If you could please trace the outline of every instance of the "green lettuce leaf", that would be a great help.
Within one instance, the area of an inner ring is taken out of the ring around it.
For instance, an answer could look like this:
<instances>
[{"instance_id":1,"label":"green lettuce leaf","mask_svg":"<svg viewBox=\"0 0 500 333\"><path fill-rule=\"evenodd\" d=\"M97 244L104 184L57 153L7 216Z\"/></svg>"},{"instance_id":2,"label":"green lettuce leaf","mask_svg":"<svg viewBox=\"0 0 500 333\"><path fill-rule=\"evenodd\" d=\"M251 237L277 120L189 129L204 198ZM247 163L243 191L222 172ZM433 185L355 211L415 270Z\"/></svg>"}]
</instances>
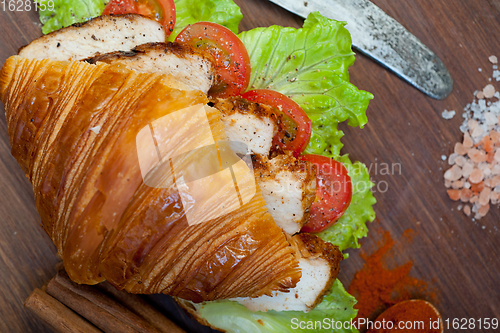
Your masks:
<instances>
[{"instance_id":1,"label":"green lettuce leaf","mask_svg":"<svg viewBox=\"0 0 500 333\"><path fill-rule=\"evenodd\" d=\"M35 0L38 5L40 20L43 26L41 31L45 34L72 25L72 24L84 22L94 17L101 15L107 2L104 0L53 0L54 7L51 11L47 4L47 0ZM44 6L48 6L43 10Z\"/></svg>"},{"instance_id":2,"label":"green lettuce leaf","mask_svg":"<svg viewBox=\"0 0 500 333\"><path fill-rule=\"evenodd\" d=\"M342 131L337 129L338 125L337 123L332 123L328 124L323 122L323 117L318 113L318 117L309 115L309 116L312 121L312 131L310 141L304 153L305 154L317 154L336 158L340 156L340 151L343 146L341 139L344 135Z\"/></svg>"},{"instance_id":3,"label":"green lettuce leaf","mask_svg":"<svg viewBox=\"0 0 500 333\"><path fill-rule=\"evenodd\" d=\"M338 127L339 122L348 121L349 125L362 127L367 123L366 111L369 102L373 97L370 93L359 90L349 82L348 68L354 63L354 54L351 49L352 40L349 33L344 27L345 23L326 18L317 12L313 12L307 17L302 28L298 29L275 26L255 29L241 33L240 37L248 50L252 68L249 90L262 88L275 90L288 96L300 105L312 121L312 133L310 142L304 153L311 154L318 154L331 157L343 162L349 172L353 185L353 198L347 211L335 225L319 234L325 240L329 241L343 250L352 247L359 247L358 239L367 236L366 222L373 221L375 216L372 206L376 201L370 190L373 185L370 181L368 170L362 163L357 162L352 164L347 155L339 156L342 146L341 139L344 134Z\"/></svg>"},{"instance_id":4,"label":"green lettuce leaf","mask_svg":"<svg viewBox=\"0 0 500 333\"><path fill-rule=\"evenodd\" d=\"M356 302L355 298L347 293L339 280L336 280L330 292L316 308L308 313L297 311L286 311L278 312L274 311L262 312L252 312L236 302L226 300L200 303L198 304L192 303L199 315L208 321L213 326L225 330L229 333L236 333L293 332L334 332L345 333L358 331L349 327L350 320L356 316L357 312L353 307ZM337 322L345 323L341 329L335 329L333 325ZM321 323L321 329L316 322L316 329L308 329L307 325L314 325L316 321Z\"/></svg>"},{"instance_id":5,"label":"green lettuce leaf","mask_svg":"<svg viewBox=\"0 0 500 333\"><path fill-rule=\"evenodd\" d=\"M343 133L335 128L338 123L348 121L348 125L362 127L367 123L366 110L369 102L373 97L370 93L359 90L349 82L348 68L354 61L354 54L351 49L352 42L348 30L344 28L345 23L325 18L316 11L309 15L301 29L277 26L253 29L242 33L239 36L248 50L252 69L249 90L262 88L275 90L284 94L296 101L304 110L313 122L313 133L311 143L307 148L306 153L330 156L335 158L339 156L341 146L340 139Z\"/></svg>"},{"instance_id":6,"label":"green lettuce leaf","mask_svg":"<svg viewBox=\"0 0 500 333\"><path fill-rule=\"evenodd\" d=\"M169 36L169 40L174 40L175 38L187 25L202 21L207 21L220 24L226 27L236 34L238 33L238 27L239 23L243 17L239 7L231 0L206 0L202 1L196 0L175 0L176 12L176 23L173 33Z\"/></svg>"}]
</instances>

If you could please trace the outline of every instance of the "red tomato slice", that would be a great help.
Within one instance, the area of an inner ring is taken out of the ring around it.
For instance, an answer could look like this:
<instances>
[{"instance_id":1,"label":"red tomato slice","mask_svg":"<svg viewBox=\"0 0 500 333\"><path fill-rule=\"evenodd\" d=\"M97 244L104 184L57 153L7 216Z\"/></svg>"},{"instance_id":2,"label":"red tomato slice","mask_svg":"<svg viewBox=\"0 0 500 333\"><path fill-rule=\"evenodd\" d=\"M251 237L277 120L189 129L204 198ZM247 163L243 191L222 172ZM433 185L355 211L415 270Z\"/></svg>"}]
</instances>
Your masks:
<instances>
[{"instance_id":1,"label":"red tomato slice","mask_svg":"<svg viewBox=\"0 0 500 333\"><path fill-rule=\"evenodd\" d=\"M116 15L120 14L137 13L137 8L136 4L134 0L111 0L105 8L102 15L108 15L112 14Z\"/></svg>"},{"instance_id":2,"label":"red tomato slice","mask_svg":"<svg viewBox=\"0 0 500 333\"><path fill-rule=\"evenodd\" d=\"M344 213L350 204L352 197L352 186L351 179L346 169L343 164L328 157L317 155L302 155L301 159L315 164L317 168L317 186L316 197L311 207L309 220L302 228L301 232L318 232L323 230L334 224Z\"/></svg>"},{"instance_id":3,"label":"red tomato slice","mask_svg":"<svg viewBox=\"0 0 500 333\"><path fill-rule=\"evenodd\" d=\"M209 22L199 22L188 26L177 36L175 41L187 43L198 48L206 51L214 57L216 63L217 77L216 84L210 89L209 94L213 96L222 98L241 94L248 86L250 78L250 60L246 49L242 42L233 32L221 25Z\"/></svg>"},{"instance_id":4,"label":"red tomato slice","mask_svg":"<svg viewBox=\"0 0 500 333\"><path fill-rule=\"evenodd\" d=\"M120 14L137 13L154 19L161 23L166 31L167 37L170 35L173 30L176 20L176 14L174 0L112 0L104 9L103 15L108 15L112 14L116 15Z\"/></svg>"},{"instance_id":5,"label":"red tomato slice","mask_svg":"<svg viewBox=\"0 0 500 333\"><path fill-rule=\"evenodd\" d=\"M157 19L163 26L166 32L167 39L172 32L174 28L176 21L176 12L174 0L153 0L152 2L160 6L161 14L160 16L156 6L154 11L153 11L155 19ZM149 3L149 8L151 8L151 1L145 0L139 0L139 13L142 14L140 10L141 10L141 6L147 7ZM145 5L141 5L141 3L145 3Z\"/></svg>"},{"instance_id":6,"label":"red tomato slice","mask_svg":"<svg viewBox=\"0 0 500 333\"><path fill-rule=\"evenodd\" d=\"M298 156L304 151L308 144L311 136L311 129L312 123L307 115L298 104L286 96L276 91L265 89L257 89L246 92L241 96L250 101L269 105L278 109L291 118L291 121L285 124L286 131L281 133L277 133L274 139L276 144L278 144L282 149L294 151L295 155Z\"/></svg>"}]
</instances>

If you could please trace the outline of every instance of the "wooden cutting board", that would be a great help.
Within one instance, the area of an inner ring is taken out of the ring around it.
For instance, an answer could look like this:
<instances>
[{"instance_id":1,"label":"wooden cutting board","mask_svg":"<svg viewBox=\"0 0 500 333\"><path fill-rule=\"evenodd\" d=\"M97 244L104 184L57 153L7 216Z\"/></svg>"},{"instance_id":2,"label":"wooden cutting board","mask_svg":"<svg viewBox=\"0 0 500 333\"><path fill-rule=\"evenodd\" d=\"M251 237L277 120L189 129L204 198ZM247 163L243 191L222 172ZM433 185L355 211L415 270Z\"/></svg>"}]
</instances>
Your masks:
<instances>
[{"instance_id":1,"label":"wooden cutting board","mask_svg":"<svg viewBox=\"0 0 500 333\"><path fill-rule=\"evenodd\" d=\"M453 93L444 101L437 101L429 98L360 54L350 71L351 81L360 88L372 92L375 96L368 109L369 122L365 129L341 127L345 132L343 153L349 153L352 160L359 160L370 166L373 180L378 185L375 195L378 201L376 206L377 218L370 226L372 232L362 245L368 249L374 246L379 236L378 230L389 230L397 244L405 230L410 228L415 231L412 242L402 242L401 251L395 251L393 257L394 265L413 260L412 276L426 281L437 291L438 307L444 318L500 318L500 235L497 229L500 223L500 210L495 206L483 220L474 222L456 209L457 205L448 199L443 184L443 170L448 167L441 159L441 155L449 155L455 142L461 139L459 128L463 107L472 101L473 91L484 88L493 71L488 59L490 55L500 56L500 2L496 0L464 0L442 1L418 0L375 0L376 4L401 23L434 51L448 67L455 81ZM41 286L55 274L55 265L58 261L54 246L40 226L30 185L15 161L11 156L4 115L0 112L0 297L0 332L49 332L45 326L23 309L23 302L33 289ZM41 35L36 12L9 12L0 7L0 63L17 52L18 48ZM300 28L303 20L264 0L237 0L244 15L240 30L275 24ZM343 263L340 279L346 286L363 263L358 250L349 250L350 258ZM458 115L451 120L445 120L440 116L443 109L456 110ZM380 170L386 165L395 165L395 174L387 175ZM166 303L164 298L154 297L159 305ZM495 82L496 87L500 91L500 83ZM174 312L173 317L181 316Z\"/></svg>"}]
</instances>

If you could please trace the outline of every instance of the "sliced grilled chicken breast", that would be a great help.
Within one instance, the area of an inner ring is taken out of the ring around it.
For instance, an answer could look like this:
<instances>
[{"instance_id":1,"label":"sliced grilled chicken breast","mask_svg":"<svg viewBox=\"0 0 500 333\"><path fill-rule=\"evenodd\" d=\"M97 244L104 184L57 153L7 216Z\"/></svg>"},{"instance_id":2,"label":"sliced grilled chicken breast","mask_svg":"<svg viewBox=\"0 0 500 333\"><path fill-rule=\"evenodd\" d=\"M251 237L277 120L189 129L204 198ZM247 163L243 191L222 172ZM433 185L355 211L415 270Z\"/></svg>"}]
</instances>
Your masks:
<instances>
[{"instance_id":1,"label":"sliced grilled chicken breast","mask_svg":"<svg viewBox=\"0 0 500 333\"><path fill-rule=\"evenodd\" d=\"M120 51L97 56L85 60L90 63L104 62L109 64L116 63L123 64L129 69L144 73L149 73L170 74L177 80L186 85L186 89L191 90L201 90L206 94L212 85L215 78L215 67L212 59L208 54L200 52L187 44L173 43L170 42L166 43L148 43L136 47L131 51Z\"/></svg>"},{"instance_id":2,"label":"sliced grilled chicken breast","mask_svg":"<svg viewBox=\"0 0 500 333\"><path fill-rule=\"evenodd\" d=\"M227 136L230 141L234 141L241 142L247 145L249 151L236 151L242 154L256 154L268 156L272 145L273 137L278 130L278 126L277 116L273 109L269 106L248 101L240 97L231 97L227 99L218 99L213 101L214 105L222 114L222 118Z\"/></svg>"},{"instance_id":3,"label":"sliced grilled chicken breast","mask_svg":"<svg viewBox=\"0 0 500 333\"><path fill-rule=\"evenodd\" d=\"M297 285L288 292L274 292L272 296L262 296L254 298L233 298L232 300L239 302L252 311L266 311L270 310L281 311L301 311L308 312L321 302L323 296L328 293L338 275L341 261L343 257L337 246L333 246L331 243L325 242L318 237L310 234L302 233L289 238L290 244L295 248L302 274L301 278Z\"/></svg>"},{"instance_id":4,"label":"sliced grilled chicken breast","mask_svg":"<svg viewBox=\"0 0 500 333\"><path fill-rule=\"evenodd\" d=\"M270 160L267 157L259 155L253 157L254 172L257 183L261 189L269 211L278 225L287 233L292 235L298 232L307 221L310 207L316 195L316 170L315 165L305 161L299 160L288 154L276 155L276 157Z\"/></svg>"},{"instance_id":5,"label":"sliced grilled chicken breast","mask_svg":"<svg viewBox=\"0 0 500 333\"><path fill-rule=\"evenodd\" d=\"M165 32L161 24L154 20L135 14L125 14L127 15L109 16L102 16L92 19L87 22L75 25L58 30L37 39L21 49L20 48L19 55L30 59L47 59L63 61L85 59L97 55L117 51L128 51L138 45L151 42L164 42L166 38Z\"/></svg>"}]
</instances>

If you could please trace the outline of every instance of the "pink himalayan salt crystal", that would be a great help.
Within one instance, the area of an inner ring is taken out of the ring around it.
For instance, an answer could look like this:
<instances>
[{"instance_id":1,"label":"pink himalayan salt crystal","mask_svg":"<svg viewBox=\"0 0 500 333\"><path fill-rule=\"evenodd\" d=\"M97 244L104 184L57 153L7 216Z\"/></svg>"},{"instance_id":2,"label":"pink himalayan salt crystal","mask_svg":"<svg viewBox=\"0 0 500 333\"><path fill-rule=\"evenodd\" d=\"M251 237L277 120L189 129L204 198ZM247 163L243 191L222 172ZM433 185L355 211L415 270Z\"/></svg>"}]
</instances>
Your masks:
<instances>
[{"instance_id":1,"label":"pink himalayan salt crystal","mask_svg":"<svg viewBox=\"0 0 500 333\"><path fill-rule=\"evenodd\" d=\"M469 119L467 123L468 127L469 127L470 131L473 131L476 127L478 124L478 122L474 119Z\"/></svg>"},{"instance_id":2,"label":"pink himalayan salt crystal","mask_svg":"<svg viewBox=\"0 0 500 333\"><path fill-rule=\"evenodd\" d=\"M496 164L498 165L494 165L492 168L492 174L495 175L499 175L500 173L500 165Z\"/></svg>"},{"instance_id":3,"label":"pink himalayan salt crystal","mask_svg":"<svg viewBox=\"0 0 500 333\"><path fill-rule=\"evenodd\" d=\"M479 196L479 204L483 206L487 204L488 204L489 200L490 200L491 188L487 187L485 187L481 192Z\"/></svg>"},{"instance_id":4,"label":"pink himalayan salt crystal","mask_svg":"<svg viewBox=\"0 0 500 333\"><path fill-rule=\"evenodd\" d=\"M448 159L448 164L451 165L455 164L456 159L459 155L455 153L454 153L450 154L450 155Z\"/></svg>"},{"instance_id":5,"label":"pink himalayan salt crystal","mask_svg":"<svg viewBox=\"0 0 500 333\"><path fill-rule=\"evenodd\" d=\"M490 200L496 200L500 199L500 194L499 192L495 192L493 189L490 193Z\"/></svg>"},{"instance_id":6,"label":"pink himalayan salt crystal","mask_svg":"<svg viewBox=\"0 0 500 333\"><path fill-rule=\"evenodd\" d=\"M468 202L471 198L473 194L472 190L465 188L464 188L460 190L460 200L463 202Z\"/></svg>"},{"instance_id":7,"label":"pink himalayan salt crystal","mask_svg":"<svg viewBox=\"0 0 500 333\"><path fill-rule=\"evenodd\" d=\"M477 195L474 196L473 195L469 201L471 203L475 203L479 199Z\"/></svg>"},{"instance_id":8,"label":"pink himalayan salt crystal","mask_svg":"<svg viewBox=\"0 0 500 333\"><path fill-rule=\"evenodd\" d=\"M469 182L473 183L474 184L480 183L484 178L484 174L483 171L478 168L477 168L473 170L469 177Z\"/></svg>"},{"instance_id":9,"label":"pink himalayan salt crystal","mask_svg":"<svg viewBox=\"0 0 500 333\"><path fill-rule=\"evenodd\" d=\"M481 217L484 217L488 212L490 208L490 205L488 204L481 206L478 211L478 215Z\"/></svg>"},{"instance_id":10,"label":"pink himalayan salt crystal","mask_svg":"<svg viewBox=\"0 0 500 333\"><path fill-rule=\"evenodd\" d=\"M480 99L484 99L485 96L484 95L483 91L478 91L476 95L477 98Z\"/></svg>"},{"instance_id":11,"label":"pink himalayan salt crystal","mask_svg":"<svg viewBox=\"0 0 500 333\"><path fill-rule=\"evenodd\" d=\"M452 185L452 181L447 179L445 179L445 183L444 183L446 188L450 188Z\"/></svg>"},{"instance_id":12,"label":"pink himalayan salt crystal","mask_svg":"<svg viewBox=\"0 0 500 333\"><path fill-rule=\"evenodd\" d=\"M465 178L469 177L472 172L474 169L474 164L469 161L467 162L466 162L462 169L462 173Z\"/></svg>"},{"instance_id":13,"label":"pink himalayan salt crystal","mask_svg":"<svg viewBox=\"0 0 500 333\"><path fill-rule=\"evenodd\" d=\"M500 133L494 130L491 130L489 134L493 144L495 144L499 142L500 140Z\"/></svg>"},{"instance_id":14,"label":"pink himalayan salt crystal","mask_svg":"<svg viewBox=\"0 0 500 333\"><path fill-rule=\"evenodd\" d=\"M471 135L473 138L477 138L483 134L484 134L484 129L480 126L476 126L474 130L472 131Z\"/></svg>"},{"instance_id":15,"label":"pink himalayan salt crystal","mask_svg":"<svg viewBox=\"0 0 500 333\"><path fill-rule=\"evenodd\" d=\"M460 167L456 165L454 165L444 173L444 178L448 180L453 181L459 180L462 176L462 171Z\"/></svg>"},{"instance_id":16,"label":"pink himalayan salt crystal","mask_svg":"<svg viewBox=\"0 0 500 333\"><path fill-rule=\"evenodd\" d=\"M455 189L451 189L446 191L450 199L454 201L458 201L460 198L460 190Z\"/></svg>"},{"instance_id":17,"label":"pink himalayan salt crystal","mask_svg":"<svg viewBox=\"0 0 500 333\"><path fill-rule=\"evenodd\" d=\"M463 155L467 154L467 150L462 143L457 142L455 145L454 152L459 155Z\"/></svg>"},{"instance_id":18,"label":"pink himalayan salt crystal","mask_svg":"<svg viewBox=\"0 0 500 333\"><path fill-rule=\"evenodd\" d=\"M470 216L471 212L471 209L469 205L465 205L463 209L463 213L464 212L466 216Z\"/></svg>"},{"instance_id":19,"label":"pink himalayan salt crystal","mask_svg":"<svg viewBox=\"0 0 500 333\"><path fill-rule=\"evenodd\" d=\"M499 186L500 184L500 176L496 176L492 178L491 179L490 183L492 188Z\"/></svg>"},{"instance_id":20,"label":"pink himalayan salt crystal","mask_svg":"<svg viewBox=\"0 0 500 333\"><path fill-rule=\"evenodd\" d=\"M466 148L471 148L473 146L473 142L471 137L467 131L464 135L463 146Z\"/></svg>"},{"instance_id":21,"label":"pink himalayan salt crystal","mask_svg":"<svg viewBox=\"0 0 500 333\"><path fill-rule=\"evenodd\" d=\"M490 199L494 204L497 203L500 198L500 193L499 193L492 191L490 195Z\"/></svg>"},{"instance_id":22,"label":"pink himalayan salt crystal","mask_svg":"<svg viewBox=\"0 0 500 333\"><path fill-rule=\"evenodd\" d=\"M457 156L455 160L455 164L456 164L461 167L463 167L464 166L466 162L466 158L463 156Z\"/></svg>"},{"instance_id":23,"label":"pink himalayan salt crystal","mask_svg":"<svg viewBox=\"0 0 500 333\"><path fill-rule=\"evenodd\" d=\"M497 162L500 162L500 149L497 149L495 153L494 158Z\"/></svg>"},{"instance_id":24,"label":"pink himalayan salt crystal","mask_svg":"<svg viewBox=\"0 0 500 333\"><path fill-rule=\"evenodd\" d=\"M489 153L493 152L494 146L493 148L493 143L489 134L486 134L478 144L478 146L482 146L482 149L485 151Z\"/></svg>"},{"instance_id":25,"label":"pink himalayan salt crystal","mask_svg":"<svg viewBox=\"0 0 500 333\"><path fill-rule=\"evenodd\" d=\"M485 152L481 150L475 148L471 148L467 153L469 157L473 162L478 163L487 161L487 156ZM499 157L500 159L500 154Z\"/></svg>"},{"instance_id":26,"label":"pink himalayan salt crystal","mask_svg":"<svg viewBox=\"0 0 500 333\"><path fill-rule=\"evenodd\" d=\"M452 188L455 189L459 189L463 188L464 182L463 180L457 180L459 181L452 182Z\"/></svg>"},{"instance_id":27,"label":"pink himalayan salt crystal","mask_svg":"<svg viewBox=\"0 0 500 333\"><path fill-rule=\"evenodd\" d=\"M491 178L485 178L485 180L483 182L485 186L490 187L491 187ZM486 175L486 171L485 173L485 177L487 177Z\"/></svg>"},{"instance_id":28,"label":"pink himalayan salt crystal","mask_svg":"<svg viewBox=\"0 0 500 333\"><path fill-rule=\"evenodd\" d=\"M488 58L491 63L493 64L497 64L498 62L498 58L495 56L493 55Z\"/></svg>"},{"instance_id":29,"label":"pink himalayan salt crystal","mask_svg":"<svg viewBox=\"0 0 500 333\"><path fill-rule=\"evenodd\" d=\"M494 97L495 91L495 89L493 85L491 84L489 84L483 88L483 91L484 97L489 99L490 98Z\"/></svg>"},{"instance_id":30,"label":"pink himalayan salt crystal","mask_svg":"<svg viewBox=\"0 0 500 333\"><path fill-rule=\"evenodd\" d=\"M484 182L479 182L481 183L471 185L471 190L475 192L475 194L476 194L480 192L484 189L485 186Z\"/></svg>"},{"instance_id":31,"label":"pink himalayan salt crystal","mask_svg":"<svg viewBox=\"0 0 500 333\"><path fill-rule=\"evenodd\" d=\"M480 162L482 163L479 163L477 167L482 170L483 170L484 173L484 170L488 168L489 164L485 162Z\"/></svg>"}]
</instances>

